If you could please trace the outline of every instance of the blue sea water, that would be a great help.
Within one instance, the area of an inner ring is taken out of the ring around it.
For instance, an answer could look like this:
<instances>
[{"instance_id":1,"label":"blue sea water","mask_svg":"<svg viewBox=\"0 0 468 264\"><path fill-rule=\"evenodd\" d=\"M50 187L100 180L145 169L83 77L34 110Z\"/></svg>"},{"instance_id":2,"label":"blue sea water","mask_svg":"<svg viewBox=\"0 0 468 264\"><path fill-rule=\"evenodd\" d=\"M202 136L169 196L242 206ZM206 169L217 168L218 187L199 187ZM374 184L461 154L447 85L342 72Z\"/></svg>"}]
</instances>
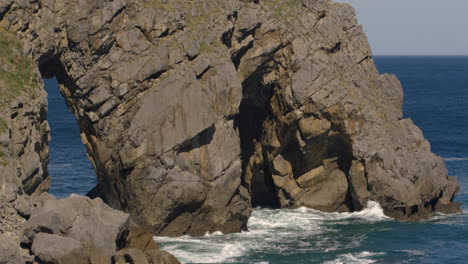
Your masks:
<instances>
[{"instance_id":1,"label":"blue sea water","mask_svg":"<svg viewBox=\"0 0 468 264\"><path fill-rule=\"evenodd\" d=\"M378 204L371 202L366 210L361 212L340 214L336 213L324 213L304 208L290 210L255 209L249 223L249 232L225 235L217 233L198 238L187 237L175 238L155 237L160 246L174 254L184 263L400 263L468 263L468 217L466 213L455 215L437 215L429 220L413 223L396 221L384 216ZM433 151L444 158L450 175L458 176L462 189L456 200L463 204L464 211L468 212L468 57L375 57L375 61L381 73L392 73L398 76L404 88L404 115L411 118L423 131L426 137L431 143ZM52 129L51 156L52 193L63 198L72 192L85 193L95 185L94 174L79 139L79 131L72 116L66 116L66 107L53 81L46 81L46 88L50 96L49 118Z\"/></svg>"},{"instance_id":2,"label":"blue sea water","mask_svg":"<svg viewBox=\"0 0 468 264\"><path fill-rule=\"evenodd\" d=\"M69 109L63 97L59 91L56 79L45 79L44 82L48 97L49 106L48 113L48 119L51 129L50 153L49 172L51 176L52 182L50 193L60 198L68 197L71 193L75 193L84 195L96 185L96 175L87 156L85 148L81 140L79 127L75 118Z\"/></svg>"}]
</instances>

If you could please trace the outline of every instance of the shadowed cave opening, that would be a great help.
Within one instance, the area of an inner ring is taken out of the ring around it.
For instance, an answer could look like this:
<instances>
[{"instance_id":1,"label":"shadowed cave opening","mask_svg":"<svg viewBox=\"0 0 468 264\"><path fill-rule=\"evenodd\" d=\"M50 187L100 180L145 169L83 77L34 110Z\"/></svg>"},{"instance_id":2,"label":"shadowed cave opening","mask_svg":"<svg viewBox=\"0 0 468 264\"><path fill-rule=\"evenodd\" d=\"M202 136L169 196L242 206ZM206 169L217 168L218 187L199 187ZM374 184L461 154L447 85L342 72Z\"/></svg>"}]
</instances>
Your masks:
<instances>
[{"instance_id":1,"label":"shadowed cave opening","mask_svg":"<svg viewBox=\"0 0 468 264\"><path fill-rule=\"evenodd\" d=\"M262 134L264 131L264 122L272 115L269 103L274 93L275 83L266 84L263 79L267 74L273 70L273 67L266 65L262 65L242 82L243 89L243 98L239 107L238 125L239 129L241 145L242 171L242 178L245 182L247 173L251 173L251 178L250 187L252 202L252 207L279 208L280 206L277 196L277 189L273 182L271 169L266 162L255 162L256 159L267 160L266 156L255 158L255 154L260 156L257 148L261 148ZM267 152L262 150L261 155L265 155Z\"/></svg>"},{"instance_id":2,"label":"shadowed cave opening","mask_svg":"<svg viewBox=\"0 0 468 264\"><path fill-rule=\"evenodd\" d=\"M242 82L243 92L243 98L239 108L238 125L241 143L243 170L242 179L250 191L252 207L275 208L293 208L299 205L310 207L322 206L320 210L329 211L353 211L357 209L354 204L349 183L349 173L353 157L350 139L343 133L344 129L340 123L332 121L334 117L325 112L308 113L301 118L305 127L300 128L299 119L288 125L282 121L280 117L289 115L293 110L283 99L280 76L277 70L278 66L275 61L266 61L258 67ZM276 175L274 161L277 156L284 158L290 164L293 175L287 174ZM331 193L329 197L313 188L324 186L325 189L338 180L343 188ZM309 137L302 133L308 133L309 125L317 129L322 128L322 122L327 122L329 127L321 133ZM268 78L273 72L278 79L272 81ZM325 196L330 202L323 202ZM342 176L336 176L340 171Z\"/></svg>"},{"instance_id":3,"label":"shadowed cave opening","mask_svg":"<svg viewBox=\"0 0 468 264\"><path fill-rule=\"evenodd\" d=\"M73 193L84 195L94 187L96 186L97 180L94 170L87 156L86 149L81 140L79 127L75 118L66 103L58 87L58 81L54 78L48 78L43 80L45 89L48 94L48 101L49 105L48 112L48 121L51 127L50 156L48 169L51 177L51 186L49 192L59 198L67 197Z\"/></svg>"}]
</instances>

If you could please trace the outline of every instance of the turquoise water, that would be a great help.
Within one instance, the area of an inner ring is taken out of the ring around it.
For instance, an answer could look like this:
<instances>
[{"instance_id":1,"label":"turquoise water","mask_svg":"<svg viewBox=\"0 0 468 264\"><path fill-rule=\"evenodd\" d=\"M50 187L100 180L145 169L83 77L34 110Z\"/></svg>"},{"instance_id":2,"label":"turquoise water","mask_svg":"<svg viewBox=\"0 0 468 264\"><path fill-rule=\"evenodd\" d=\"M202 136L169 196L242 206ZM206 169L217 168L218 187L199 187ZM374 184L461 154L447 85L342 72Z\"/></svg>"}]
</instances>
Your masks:
<instances>
[{"instance_id":1,"label":"turquoise water","mask_svg":"<svg viewBox=\"0 0 468 264\"><path fill-rule=\"evenodd\" d=\"M429 220L416 223L399 222L385 217L378 204L371 203L368 208L361 212L343 214L333 213L324 213L308 209L284 210L255 209L249 223L249 232L225 235L216 233L199 238L186 237L176 238L155 238L162 248L168 250L185 263L468 263L468 214L450 215L437 215ZM433 151L445 159L450 175L458 176L461 186L461 191L457 198L463 205L464 211L468 212L468 57L376 57L375 61L381 73L387 72L396 74L402 82L405 94L404 115L411 118L423 131L427 139L431 142ZM51 166L50 171L53 178L52 193L62 197L72 192L85 193L94 186L94 175L80 142L77 128L70 129L71 123L61 123L69 119L58 103L51 103L49 117L51 123L53 139L51 143ZM47 89L55 100L63 102L53 82L47 82Z\"/></svg>"}]
</instances>

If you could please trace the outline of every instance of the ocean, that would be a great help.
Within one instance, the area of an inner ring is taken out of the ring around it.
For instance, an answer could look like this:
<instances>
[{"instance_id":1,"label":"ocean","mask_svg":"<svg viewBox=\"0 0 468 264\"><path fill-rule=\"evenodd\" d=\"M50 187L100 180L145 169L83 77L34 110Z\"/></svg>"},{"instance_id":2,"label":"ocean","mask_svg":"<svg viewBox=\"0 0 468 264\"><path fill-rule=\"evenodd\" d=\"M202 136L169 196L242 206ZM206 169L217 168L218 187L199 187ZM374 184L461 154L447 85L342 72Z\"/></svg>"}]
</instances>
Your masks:
<instances>
[{"instance_id":1,"label":"ocean","mask_svg":"<svg viewBox=\"0 0 468 264\"><path fill-rule=\"evenodd\" d=\"M468 263L468 213L452 215L438 214L428 220L417 222L401 222L385 217L378 203L370 202L364 211L352 213L326 213L304 208L292 210L255 209L248 223L249 231L236 234L209 234L199 238L185 236L178 238L154 237L161 248L169 251L184 263L369 263ZM468 57L376 56L375 61L380 72L396 74L402 83L404 90L404 116L411 118L420 127L431 144L433 152L444 158L450 175L458 176L461 186L457 201L461 202L464 211L468 212ZM50 168L52 179L51 193L59 197L65 197L72 193L84 194L96 184L94 172L87 159L85 150L80 140L78 127L59 92L55 80L45 80L46 89L49 94L49 119L52 134Z\"/></svg>"},{"instance_id":2,"label":"ocean","mask_svg":"<svg viewBox=\"0 0 468 264\"><path fill-rule=\"evenodd\" d=\"M48 110L48 119L51 130L49 172L52 180L52 184L49 192L59 198L63 198L67 197L72 193L84 195L93 188L97 183L96 175L87 155L85 147L81 141L80 132L76 119L68 108L66 103L58 88L57 80L53 79L45 79L44 83L48 96L49 109Z\"/></svg>"}]
</instances>

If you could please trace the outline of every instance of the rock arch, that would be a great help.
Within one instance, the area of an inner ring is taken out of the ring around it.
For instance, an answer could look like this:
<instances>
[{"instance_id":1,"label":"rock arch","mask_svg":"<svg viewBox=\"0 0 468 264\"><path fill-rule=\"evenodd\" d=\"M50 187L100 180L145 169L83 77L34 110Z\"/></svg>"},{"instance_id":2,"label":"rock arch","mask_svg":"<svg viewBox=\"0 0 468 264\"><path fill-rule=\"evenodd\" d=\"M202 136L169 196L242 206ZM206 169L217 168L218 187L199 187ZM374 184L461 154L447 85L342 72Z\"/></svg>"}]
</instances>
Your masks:
<instances>
[{"instance_id":1,"label":"rock arch","mask_svg":"<svg viewBox=\"0 0 468 264\"><path fill-rule=\"evenodd\" d=\"M157 0L71 1L8 1L0 11L1 26L17 33L30 57L37 63L42 74L55 76L83 131L82 137L97 173L101 188L109 205L129 212L135 220L157 235L201 235L212 231L235 232L245 229L253 204L283 207L307 206L327 211L359 210L369 198L380 202L388 215L405 219L425 218L436 209L454 213L460 208L452 202L458 187L457 178L449 177L442 160L431 153L428 142L410 120L401 118L402 90L397 78L390 75L379 75L373 62L367 40L350 6L323 0L238 1L161 1Z\"/></svg>"}]
</instances>

